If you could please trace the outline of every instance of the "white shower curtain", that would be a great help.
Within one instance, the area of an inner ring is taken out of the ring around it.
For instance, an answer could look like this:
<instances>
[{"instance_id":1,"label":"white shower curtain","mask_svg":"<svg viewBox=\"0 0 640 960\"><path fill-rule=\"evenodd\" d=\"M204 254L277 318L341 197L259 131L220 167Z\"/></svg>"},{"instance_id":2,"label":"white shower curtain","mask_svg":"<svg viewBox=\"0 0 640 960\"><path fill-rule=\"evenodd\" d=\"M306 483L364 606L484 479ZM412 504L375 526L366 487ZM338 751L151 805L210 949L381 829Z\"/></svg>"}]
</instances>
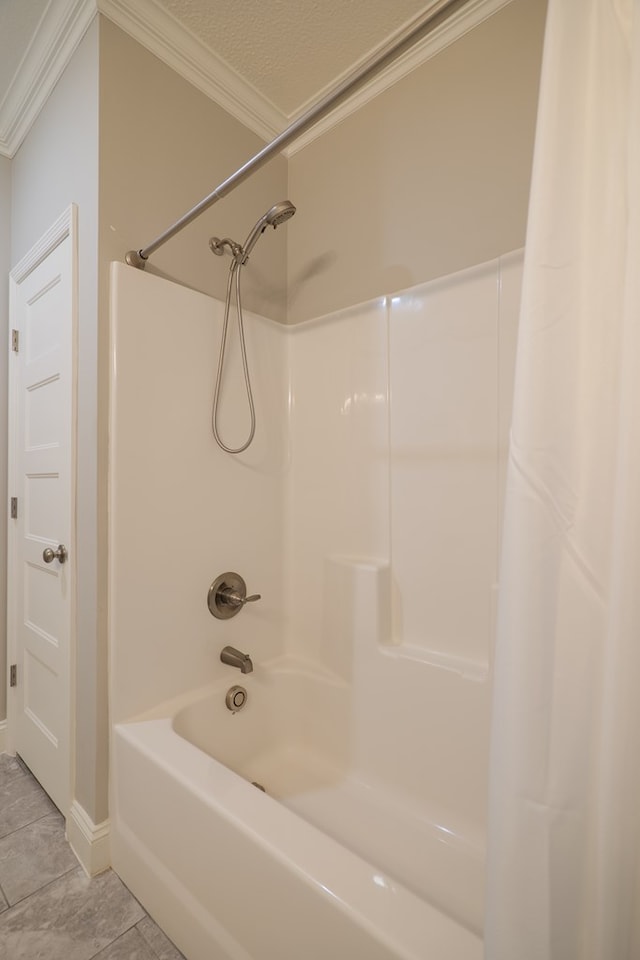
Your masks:
<instances>
[{"instance_id":1,"label":"white shower curtain","mask_svg":"<svg viewBox=\"0 0 640 960\"><path fill-rule=\"evenodd\" d=\"M640 0L550 0L546 36L528 229L504 530L494 680L485 960L640 960L640 456Z\"/></svg>"}]
</instances>

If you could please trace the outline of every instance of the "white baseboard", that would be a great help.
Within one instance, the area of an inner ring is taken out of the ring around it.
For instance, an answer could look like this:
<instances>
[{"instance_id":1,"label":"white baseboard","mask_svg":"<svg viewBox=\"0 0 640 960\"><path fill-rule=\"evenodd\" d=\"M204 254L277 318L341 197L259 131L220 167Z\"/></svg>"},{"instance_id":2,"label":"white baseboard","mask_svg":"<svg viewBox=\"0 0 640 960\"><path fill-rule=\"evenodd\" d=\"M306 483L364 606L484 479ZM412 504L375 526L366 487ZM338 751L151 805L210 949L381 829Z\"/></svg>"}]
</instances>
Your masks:
<instances>
[{"instance_id":1,"label":"white baseboard","mask_svg":"<svg viewBox=\"0 0 640 960\"><path fill-rule=\"evenodd\" d=\"M0 754L5 753L6 751L6 737L7 723L6 719L1 721L0 722Z\"/></svg>"},{"instance_id":2,"label":"white baseboard","mask_svg":"<svg viewBox=\"0 0 640 960\"><path fill-rule=\"evenodd\" d=\"M66 831L67 839L81 865L89 877L95 876L108 868L111 864L110 851L110 821L106 820L97 825L93 822L84 809L78 802L74 800L66 824Z\"/></svg>"}]
</instances>

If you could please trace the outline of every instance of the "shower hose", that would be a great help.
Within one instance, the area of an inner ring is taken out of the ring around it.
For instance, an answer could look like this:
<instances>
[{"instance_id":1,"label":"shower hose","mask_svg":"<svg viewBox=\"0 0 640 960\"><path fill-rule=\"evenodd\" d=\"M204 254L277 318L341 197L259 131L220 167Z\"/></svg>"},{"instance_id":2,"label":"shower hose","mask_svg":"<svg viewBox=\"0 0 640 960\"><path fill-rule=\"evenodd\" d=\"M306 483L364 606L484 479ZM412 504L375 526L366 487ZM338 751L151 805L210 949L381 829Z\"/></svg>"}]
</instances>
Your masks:
<instances>
[{"instance_id":1,"label":"shower hose","mask_svg":"<svg viewBox=\"0 0 640 960\"><path fill-rule=\"evenodd\" d=\"M227 287L222 335L213 401L212 416L212 430L214 438L221 449L230 454L239 454L248 448L254 438L256 422L254 404L247 358L242 311L241 294L241 272L243 264L241 256L235 254L230 267ZM248 437L242 445L234 448L225 444L220 436L218 428L218 415L221 385L226 349L230 310L234 281L235 279L237 319L242 361L250 416L250 428Z\"/></svg>"}]
</instances>

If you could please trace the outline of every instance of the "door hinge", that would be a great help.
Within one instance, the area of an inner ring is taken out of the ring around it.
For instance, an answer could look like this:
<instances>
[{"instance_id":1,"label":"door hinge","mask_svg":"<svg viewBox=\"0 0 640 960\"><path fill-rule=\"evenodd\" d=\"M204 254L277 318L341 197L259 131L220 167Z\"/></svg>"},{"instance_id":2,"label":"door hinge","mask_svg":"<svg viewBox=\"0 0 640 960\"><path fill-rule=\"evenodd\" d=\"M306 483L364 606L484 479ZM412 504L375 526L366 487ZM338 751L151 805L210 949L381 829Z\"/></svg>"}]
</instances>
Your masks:
<instances>
[{"instance_id":1,"label":"door hinge","mask_svg":"<svg viewBox=\"0 0 640 960\"><path fill-rule=\"evenodd\" d=\"M9 677L9 683L10 687L17 687L17 666L18 665L14 664L10 666Z\"/></svg>"},{"instance_id":2,"label":"door hinge","mask_svg":"<svg viewBox=\"0 0 640 960\"><path fill-rule=\"evenodd\" d=\"M12 329L11 334L11 350L17 353L19 352L19 330L15 329Z\"/></svg>"},{"instance_id":3,"label":"door hinge","mask_svg":"<svg viewBox=\"0 0 640 960\"><path fill-rule=\"evenodd\" d=\"M10 519L18 519L18 497L11 497L10 502Z\"/></svg>"}]
</instances>

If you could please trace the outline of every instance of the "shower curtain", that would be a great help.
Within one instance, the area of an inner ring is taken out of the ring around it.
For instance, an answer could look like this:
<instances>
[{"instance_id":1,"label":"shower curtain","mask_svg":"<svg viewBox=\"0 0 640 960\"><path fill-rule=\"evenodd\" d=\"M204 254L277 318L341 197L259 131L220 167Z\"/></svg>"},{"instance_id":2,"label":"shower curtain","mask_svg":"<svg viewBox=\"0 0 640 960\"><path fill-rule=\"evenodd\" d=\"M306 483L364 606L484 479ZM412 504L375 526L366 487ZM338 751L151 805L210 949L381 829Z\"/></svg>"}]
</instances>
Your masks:
<instances>
[{"instance_id":1,"label":"shower curtain","mask_svg":"<svg viewBox=\"0 0 640 960\"><path fill-rule=\"evenodd\" d=\"M526 253L502 552L494 675L485 946L486 960L640 960L640 501L640 0L549 0Z\"/></svg>"}]
</instances>

